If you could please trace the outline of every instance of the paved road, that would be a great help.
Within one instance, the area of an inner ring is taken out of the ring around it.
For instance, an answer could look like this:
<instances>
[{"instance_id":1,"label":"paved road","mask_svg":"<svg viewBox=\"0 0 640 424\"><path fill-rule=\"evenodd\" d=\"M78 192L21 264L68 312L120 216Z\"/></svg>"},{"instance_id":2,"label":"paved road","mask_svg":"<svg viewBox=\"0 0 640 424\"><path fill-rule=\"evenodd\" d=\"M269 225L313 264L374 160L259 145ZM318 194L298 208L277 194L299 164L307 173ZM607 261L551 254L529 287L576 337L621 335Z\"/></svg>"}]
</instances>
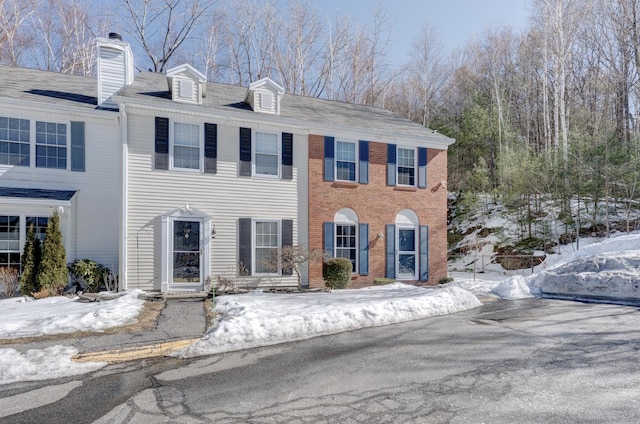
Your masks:
<instances>
[{"instance_id":1,"label":"paved road","mask_svg":"<svg viewBox=\"0 0 640 424\"><path fill-rule=\"evenodd\" d=\"M372 423L640 423L640 311L633 307L585 304L552 300L532 299L512 302L497 302L463 313L313 339L297 343L214 356L191 361L170 360L108 368L82 380L72 379L56 382L57 386L25 384L0 389L0 422L195 423L205 422L228 423ZM16 403L29 402L34 408L2 418L3 399Z\"/></svg>"}]
</instances>

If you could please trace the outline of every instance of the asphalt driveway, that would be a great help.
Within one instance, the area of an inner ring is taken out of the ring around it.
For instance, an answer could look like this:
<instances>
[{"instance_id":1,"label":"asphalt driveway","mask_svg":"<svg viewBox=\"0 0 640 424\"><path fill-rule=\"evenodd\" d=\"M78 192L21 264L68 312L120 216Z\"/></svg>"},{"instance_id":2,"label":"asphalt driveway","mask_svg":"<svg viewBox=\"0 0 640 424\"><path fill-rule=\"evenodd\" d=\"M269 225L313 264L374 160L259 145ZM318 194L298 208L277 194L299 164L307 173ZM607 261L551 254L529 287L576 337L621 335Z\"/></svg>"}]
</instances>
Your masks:
<instances>
[{"instance_id":1,"label":"asphalt driveway","mask_svg":"<svg viewBox=\"0 0 640 424\"><path fill-rule=\"evenodd\" d=\"M129 365L126 369L114 367L87 377L62 400L6 418L14 422L27 422L31 419L49 417L76 422L191 422L250 423L254 422L357 423L361 422L420 423L640 423L640 311L634 307L588 304L555 300L529 299L489 303L472 311L382 327L372 328L282 345L212 356L190 361L171 360L148 367ZM22 395L29 396L30 392L22 388Z\"/></svg>"}]
</instances>

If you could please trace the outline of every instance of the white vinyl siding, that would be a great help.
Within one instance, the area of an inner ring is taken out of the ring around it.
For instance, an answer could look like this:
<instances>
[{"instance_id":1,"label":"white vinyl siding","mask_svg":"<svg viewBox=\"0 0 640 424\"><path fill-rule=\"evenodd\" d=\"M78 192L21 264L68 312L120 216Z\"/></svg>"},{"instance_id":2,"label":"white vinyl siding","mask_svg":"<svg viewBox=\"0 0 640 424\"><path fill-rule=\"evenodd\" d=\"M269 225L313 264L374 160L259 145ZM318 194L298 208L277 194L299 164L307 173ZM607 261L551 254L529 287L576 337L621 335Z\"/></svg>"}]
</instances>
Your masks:
<instances>
[{"instance_id":1,"label":"white vinyl siding","mask_svg":"<svg viewBox=\"0 0 640 424\"><path fill-rule=\"evenodd\" d=\"M210 238L211 254L211 269L205 272L205 277L211 277L213 281L219 276L228 276L238 280L238 219L256 217L266 220L294 219L294 244L302 243L298 236L306 238L306 234L298 232L298 228L306 228L306 199L298 198L298 187L306 187L308 182L306 169L293 168L293 180L278 180L271 178L239 178L239 151L237 143L218 143L216 174L174 172L162 173L161 177L153 169L153 151L154 112L128 107L129 148L128 163L128 174L127 269L128 288L160 289L162 258L158 246L158 235L161 230L161 216L176 208L184 208L187 204L211 217L212 232L215 227L215 238ZM294 134L294 163L307 165L306 135ZM218 124L218 140L237 140L240 124L235 126ZM295 276L280 276L259 281L262 285L296 286L297 281ZM286 129L264 127L263 132L278 134ZM219 118L203 116L198 122L220 122ZM184 121L180 116L168 114L170 120Z\"/></svg>"},{"instance_id":2,"label":"white vinyl siding","mask_svg":"<svg viewBox=\"0 0 640 424\"><path fill-rule=\"evenodd\" d=\"M121 174L121 133L117 113L102 111L83 112L76 114L58 111L52 106L32 105L22 107L0 101L0 109L7 110L11 108L13 116L30 123L31 131L31 166L15 167L3 174L3 186L10 187L77 191L76 195L60 214L60 224L68 262L81 258L90 258L111 268L118 266L118 258ZM85 123L85 158L86 172L81 173L69 172L61 172L57 169L35 167L35 130L37 121L46 122L66 123L68 133L70 121L81 121ZM49 217L58 207L43 199L7 199L0 200L0 215L18 215L21 219L21 233L26 234L26 220L30 217Z\"/></svg>"}]
</instances>

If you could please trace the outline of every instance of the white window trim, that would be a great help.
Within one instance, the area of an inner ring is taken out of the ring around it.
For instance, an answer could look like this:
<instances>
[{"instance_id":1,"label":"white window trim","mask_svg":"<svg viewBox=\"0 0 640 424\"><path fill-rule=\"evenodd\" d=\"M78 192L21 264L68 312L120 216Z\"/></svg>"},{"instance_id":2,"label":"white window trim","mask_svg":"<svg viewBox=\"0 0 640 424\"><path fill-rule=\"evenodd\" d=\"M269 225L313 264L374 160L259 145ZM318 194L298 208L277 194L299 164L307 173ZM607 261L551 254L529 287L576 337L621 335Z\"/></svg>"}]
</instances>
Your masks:
<instances>
[{"instance_id":1,"label":"white window trim","mask_svg":"<svg viewBox=\"0 0 640 424\"><path fill-rule=\"evenodd\" d=\"M204 141L202 124L189 122L177 122L173 120L170 120L169 139L169 152L170 160L169 169L176 171L194 173L202 173L204 166ZM199 162L199 169L176 167L174 164L174 150L175 128L175 123L193 125L198 127Z\"/></svg>"},{"instance_id":2,"label":"white window trim","mask_svg":"<svg viewBox=\"0 0 640 424\"><path fill-rule=\"evenodd\" d=\"M417 187L418 173L418 155L417 148L414 147L396 146L396 179L397 185L401 186L410 187ZM400 166L399 161L399 149L409 150L413 150L414 154L414 184L400 184L400 175L399 170Z\"/></svg>"},{"instance_id":3,"label":"white window trim","mask_svg":"<svg viewBox=\"0 0 640 424\"><path fill-rule=\"evenodd\" d=\"M252 265L251 263L252 276L269 277L274 277L282 275L282 268L280 258L278 258L277 273L260 273L256 272L256 248L257 250L256 241L256 224L259 222L276 222L278 225L278 244L277 248L279 251L282 247L282 219L264 219L256 218L252 220L251 236L252 258Z\"/></svg>"},{"instance_id":4,"label":"white window trim","mask_svg":"<svg viewBox=\"0 0 640 424\"><path fill-rule=\"evenodd\" d=\"M355 183L359 182L359 143L355 141L349 140L340 140L336 139L334 142L334 173L336 181L351 182ZM338 178L338 169L337 165L338 161L337 155L338 149L338 145L337 147L338 142L346 143L350 143L355 145L355 180L344 180Z\"/></svg>"},{"instance_id":5,"label":"white window trim","mask_svg":"<svg viewBox=\"0 0 640 424\"><path fill-rule=\"evenodd\" d=\"M419 227L415 225L411 224L396 224L395 234L396 256L395 260L396 272L396 278L400 280L414 280L418 279L419 269ZM399 231L403 229L412 229L414 232L414 248L413 252L415 260L414 261L414 273L411 277L407 274L400 274L400 264L399 257L402 252L408 252L406 251L400 251Z\"/></svg>"},{"instance_id":6,"label":"white window trim","mask_svg":"<svg viewBox=\"0 0 640 424\"><path fill-rule=\"evenodd\" d=\"M55 171L69 171L71 168L71 121L48 121L41 119L36 119L21 117L10 116L9 114L2 114L1 116L9 119L13 118L29 121L29 166L19 166L19 168L41 169ZM36 167L36 122L38 121L47 123L66 124L66 139L67 141L65 146L66 150L66 168ZM15 167L17 165L0 164L0 169L7 169Z\"/></svg>"},{"instance_id":7,"label":"white window trim","mask_svg":"<svg viewBox=\"0 0 640 424\"><path fill-rule=\"evenodd\" d=\"M352 275L357 275L359 272L359 253L360 249L359 242L359 226L357 222L334 222L334 257L338 259L337 250L338 249L337 242L338 235L337 232L337 226L355 226L355 264L353 272L352 270Z\"/></svg>"},{"instance_id":8,"label":"white window trim","mask_svg":"<svg viewBox=\"0 0 640 424\"><path fill-rule=\"evenodd\" d=\"M71 164L71 122L67 121L63 122L59 121L48 121L36 119L30 119L30 168L66 171L70 170ZM38 145L36 139L36 121L47 123L64 124L66 125L66 168L37 167L36 162L36 146Z\"/></svg>"},{"instance_id":9,"label":"white window trim","mask_svg":"<svg viewBox=\"0 0 640 424\"><path fill-rule=\"evenodd\" d=\"M178 286L180 289L189 290L192 288L199 288L205 284L203 280L201 284L176 283L175 286L172 280L172 275L173 247L173 221L177 220L182 221L198 221L202 223L201 244L201 278L206 279L211 274L211 217L193 208L189 208L185 207L176 209L161 216L161 253L162 257L161 266L161 293L167 293Z\"/></svg>"},{"instance_id":10,"label":"white window trim","mask_svg":"<svg viewBox=\"0 0 640 424\"><path fill-rule=\"evenodd\" d=\"M282 137L281 133L275 132L253 130L251 131L252 143L251 156L252 175L253 177L271 179L280 179L282 174L281 168L282 160ZM256 163L257 143L256 139L258 133L271 134L275 134L277 138L277 157L277 175L260 174L256 173Z\"/></svg>"}]
</instances>

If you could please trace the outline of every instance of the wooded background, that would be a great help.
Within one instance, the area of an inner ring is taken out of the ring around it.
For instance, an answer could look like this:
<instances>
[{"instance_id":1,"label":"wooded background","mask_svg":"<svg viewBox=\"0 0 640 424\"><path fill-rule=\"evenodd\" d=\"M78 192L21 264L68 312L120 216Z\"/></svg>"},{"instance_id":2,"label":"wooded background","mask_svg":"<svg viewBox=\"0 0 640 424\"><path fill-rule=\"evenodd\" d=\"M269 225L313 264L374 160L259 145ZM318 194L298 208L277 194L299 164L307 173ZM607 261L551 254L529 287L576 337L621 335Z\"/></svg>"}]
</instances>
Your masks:
<instances>
[{"instance_id":1,"label":"wooded background","mask_svg":"<svg viewBox=\"0 0 640 424\"><path fill-rule=\"evenodd\" d=\"M630 217L637 209L640 151L638 132L640 57L640 0L531 0L529 27L518 33L507 27L488 29L457 52L447 54L429 22L418 30L405 65L393 66L389 58L391 32L384 9L373 9L369 26L363 26L346 14L326 17L308 1L242 0L227 1L183 0L121 0L110 2L93 2L70 0L0 0L0 63L81 75L94 75L94 39L115 30L133 44L137 69L161 72L187 61L213 81L244 85L268 75L290 93L384 107L456 139L449 153L449 190L466 193L493 192L530 205L544 195L565 206L569 222L573 219L568 203L576 199L593 212L610 201L626 205Z\"/></svg>"}]
</instances>

